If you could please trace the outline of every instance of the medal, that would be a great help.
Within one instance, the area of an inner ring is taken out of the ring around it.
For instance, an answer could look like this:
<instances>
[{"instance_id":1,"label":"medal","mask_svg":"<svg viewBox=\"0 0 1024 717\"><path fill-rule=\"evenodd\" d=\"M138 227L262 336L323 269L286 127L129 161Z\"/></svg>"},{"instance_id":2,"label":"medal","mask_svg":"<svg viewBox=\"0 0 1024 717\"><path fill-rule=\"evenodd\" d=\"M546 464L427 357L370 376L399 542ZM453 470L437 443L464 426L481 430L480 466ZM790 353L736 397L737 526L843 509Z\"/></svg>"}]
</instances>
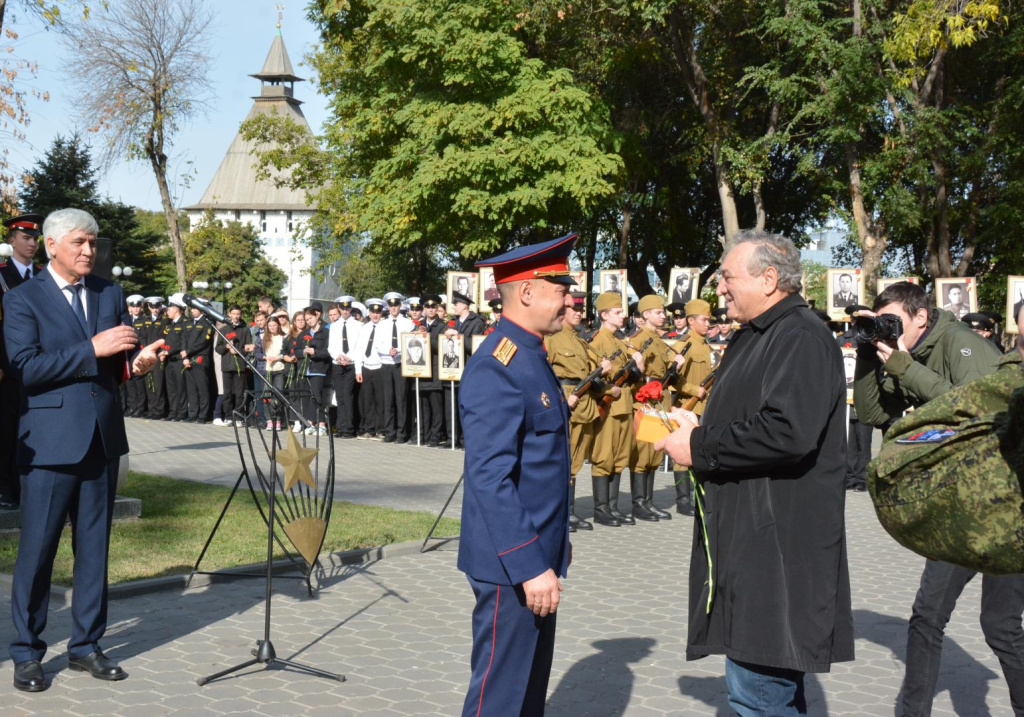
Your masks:
<instances>
[{"instance_id":1,"label":"medal","mask_svg":"<svg viewBox=\"0 0 1024 717\"><path fill-rule=\"evenodd\" d=\"M550 407L550 400L546 392L542 392L541 395L541 400L542 404L546 407Z\"/></svg>"}]
</instances>

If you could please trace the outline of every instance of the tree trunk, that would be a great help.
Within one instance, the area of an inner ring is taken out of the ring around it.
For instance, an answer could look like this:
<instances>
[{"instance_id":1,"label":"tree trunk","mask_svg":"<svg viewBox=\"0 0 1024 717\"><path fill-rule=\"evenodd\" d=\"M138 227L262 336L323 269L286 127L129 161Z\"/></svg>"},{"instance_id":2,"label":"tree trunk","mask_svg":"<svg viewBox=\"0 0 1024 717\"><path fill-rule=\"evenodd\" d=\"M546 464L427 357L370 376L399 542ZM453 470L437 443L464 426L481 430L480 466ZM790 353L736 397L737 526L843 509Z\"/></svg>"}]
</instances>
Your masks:
<instances>
[{"instance_id":1,"label":"tree trunk","mask_svg":"<svg viewBox=\"0 0 1024 717\"><path fill-rule=\"evenodd\" d=\"M852 144L847 144L845 150L848 171L852 213L854 217L858 243L862 251L862 268L865 281L865 295L873 297L876 293L878 268L887 245L887 239L884 234L884 227L875 222L865 207L859 161L856 149Z\"/></svg>"},{"instance_id":2,"label":"tree trunk","mask_svg":"<svg viewBox=\"0 0 1024 717\"><path fill-rule=\"evenodd\" d=\"M627 205L622 208L622 220L620 229L619 246L619 254L617 267L622 268L627 267L628 261L628 243L630 230L632 211L630 207Z\"/></svg>"},{"instance_id":3,"label":"tree trunk","mask_svg":"<svg viewBox=\"0 0 1024 717\"><path fill-rule=\"evenodd\" d=\"M151 156L151 165L155 174L168 227L168 231L174 255L177 281L179 291L187 291L184 250L177 219L177 213L172 202L166 176L166 163L160 161L159 157Z\"/></svg>"}]
</instances>

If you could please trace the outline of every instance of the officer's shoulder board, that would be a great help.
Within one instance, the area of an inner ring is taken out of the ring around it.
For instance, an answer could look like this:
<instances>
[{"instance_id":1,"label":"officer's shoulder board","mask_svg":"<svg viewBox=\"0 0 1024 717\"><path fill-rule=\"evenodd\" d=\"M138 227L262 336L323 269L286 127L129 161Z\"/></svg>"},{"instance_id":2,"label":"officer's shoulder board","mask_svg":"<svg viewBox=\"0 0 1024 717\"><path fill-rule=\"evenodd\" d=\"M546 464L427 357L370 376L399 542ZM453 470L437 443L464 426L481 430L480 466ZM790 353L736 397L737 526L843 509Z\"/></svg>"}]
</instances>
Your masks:
<instances>
[{"instance_id":1,"label":"officer's shoulder board","mask_svg":"<svg viewBox=\"0 0 1024 717\"><path fill-rule=\"evenodd\" d=\"M495 349L492 354L498 361L507 366L515 354L518 350L516 344L507 337L503 337Z\"/></svg>"}]
</instances>

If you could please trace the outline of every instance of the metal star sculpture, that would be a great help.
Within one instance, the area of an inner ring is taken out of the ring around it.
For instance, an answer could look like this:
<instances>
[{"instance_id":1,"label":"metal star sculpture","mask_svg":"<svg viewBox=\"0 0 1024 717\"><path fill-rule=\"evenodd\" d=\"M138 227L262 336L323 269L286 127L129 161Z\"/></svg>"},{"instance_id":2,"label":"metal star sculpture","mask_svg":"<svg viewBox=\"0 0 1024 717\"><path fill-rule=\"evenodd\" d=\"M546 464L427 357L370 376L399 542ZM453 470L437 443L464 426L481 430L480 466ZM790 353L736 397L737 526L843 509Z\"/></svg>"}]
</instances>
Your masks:
<instances>
[{"instance_id":1,"label":"metal star sculpture","mask_svg":"<svg viewBox=\"0 0 1024 717\"><path fill-rule=\"evenodd\" d=\"M284 469L285 474L284 491L290 491L295 484L300 481L306 484L312 489L317 489L309 466L318 453L317 448L305 448L299 445L294 433L288 431L287 448L276 452L276 460Z\"/></svg>"}]
</instances>

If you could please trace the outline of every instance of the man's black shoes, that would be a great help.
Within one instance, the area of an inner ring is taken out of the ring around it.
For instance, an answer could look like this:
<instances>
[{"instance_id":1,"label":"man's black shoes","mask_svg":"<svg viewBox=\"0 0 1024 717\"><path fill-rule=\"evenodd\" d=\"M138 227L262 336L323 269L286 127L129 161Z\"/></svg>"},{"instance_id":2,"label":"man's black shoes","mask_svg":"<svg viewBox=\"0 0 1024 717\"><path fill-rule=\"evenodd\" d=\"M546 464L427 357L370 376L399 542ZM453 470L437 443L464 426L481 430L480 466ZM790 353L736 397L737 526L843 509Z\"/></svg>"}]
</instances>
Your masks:
<instances>
[{"instance_id":1,"label":"man's black shoes","mask_svg":"<svg viewBox=\"0 0 1024 717\"><path fill-rule=\"evenodd\" d=\"M47 687L43 670L39 660L29 660L16 663L14 667L14 673L13 684L16 689L27 692L37 692L44 691Z\"/></svg>"},{"instance_id":2,"label":"man's black shoes","mask_svg":"<svg viewBox=\"0 0 1024 717\"><path fill-rule=\"evenodd\" d=\"M116 681L125 679L127 675L118 664L106 657L99 649L87 656L79 658L69 657L69 666L71 670L89 672L93 678L109 681Z\"/></svg>"}]
</instances>

